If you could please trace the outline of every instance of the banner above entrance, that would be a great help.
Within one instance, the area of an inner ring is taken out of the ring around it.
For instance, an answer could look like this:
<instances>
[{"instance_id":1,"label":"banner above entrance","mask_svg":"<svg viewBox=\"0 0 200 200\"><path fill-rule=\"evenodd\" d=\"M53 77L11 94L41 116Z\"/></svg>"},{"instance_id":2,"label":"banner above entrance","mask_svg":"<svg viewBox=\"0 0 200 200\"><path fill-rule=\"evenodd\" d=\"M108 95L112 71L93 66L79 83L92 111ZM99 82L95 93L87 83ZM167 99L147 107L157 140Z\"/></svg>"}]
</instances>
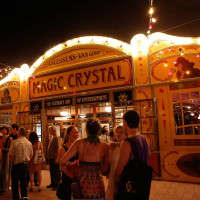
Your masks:
<instances>
[{"instance_id":1,"label":"banner above entrance","mask_svg":"<svg viewBox=\"0 0 200 200\"><path fill-rule=\"evenodd\" d=\"M30 84L29 91L30 99L33 99L48 96L53 96L61 94L74 93L82 91L86 91L96 89L100 89L109 88L117 86L126 86L132 84L132 73L131 58L127 57L126 59L117 59L114 61L105 62L100 64L90 66L83 68L65 72L54 74L50 74L46 76L30 77L29 80L29 86Z\"/></svg>"},{"instance_id":2,"label":"banner above entrance","mask_svg":"<svg viewBox=\"0 0 200 200\"><path fill-rule=\"evenodd\" d=\"M117 49L112 48L108 46L98 45L93 44L91 45L82 45L66 49L52 56L48 59L47 59L36 69L32 75L37 75L49 72L50 71L55 71L59 69L67 68L72 66L80 64L97 60L100 60L108 58L114 58L126 55L125 53Z\"/></svg>"}]
</instances>

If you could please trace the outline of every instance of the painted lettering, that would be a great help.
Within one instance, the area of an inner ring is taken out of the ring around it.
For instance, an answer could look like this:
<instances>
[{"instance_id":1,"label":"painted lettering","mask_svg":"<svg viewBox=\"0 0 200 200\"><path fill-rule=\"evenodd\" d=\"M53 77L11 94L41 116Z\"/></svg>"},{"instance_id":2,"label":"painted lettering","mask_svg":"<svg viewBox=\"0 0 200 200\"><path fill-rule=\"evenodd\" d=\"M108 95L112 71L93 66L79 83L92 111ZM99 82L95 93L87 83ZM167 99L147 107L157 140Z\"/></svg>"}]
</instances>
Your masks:
<instances>
[{"instance_id":1,"label":"painted lettering","mask_svg":"<svg viewBox=\"0 0 200 200\"><path fill-rule=\"evenodd\" d=\"M74 54L70 55L69 56L69 61L72 61L76 59L76 55Z\"/></svg>"},{"instance_id":2,"label":"painted lettering","mask_svg":"<svg viewBox=\"0 0 200 200\"><path fill-rule=\"evenodd\" d=\"M46 91L46 82L44 81L42 81L41 88L41 92L47 92ZM45 91L43 91L43 90L44 90Z\"/></svg>"},{"instance_id":3,"label":"painted lettering","mask_svg":"<svg viewBox=\"0 0 200 200\"><path fill-rule=\"evenodd\" d=\"M58 79L54 78L54 88L55 92L57 89L57 80Z\"/></svg>"},{"instance_id":4,"label":"painted lettering","mask_svg":"<svg viewBox=\"0 0 200 200\"><path fill-rule=\"evenodd\" d=\"M53 79L51 77L47 82L47 88L50 92L51 91L53 90L53 86L52 82L53 84Z\"/></svg>"},{"instance_id":5,"label":"painted lettering","mask_svg":"<svg viewBox=\"0 0 200 200\"><path fill-rule=\"evenodd\" d=\"M60 76L58 79L58 88L62 90L63 89L63 85L62 87L60 81L64 79L63 76Z\"/></svg>"},{"instance_id":6,"label":"painted lettering","mask_svg":"<svg viewBox=\"0 0 200 200\"><path fill-rule=\"evenodd\" d=\"M39 81L36 83L37 82L33 82L33 92L34 94L36 89L37 90L38 89Z\"/></svg>"},{"instance_id":7,"label":"painted lettering","mask_svg":"<svg viewBox=\"0 0 200 200\"><path fill-rule=\"evenodd\" d=\"M118 63L114 62L109 64L110 63L101 64L94 66L89 66L85 68L75 69L71 71L65 71L61 73L49 75L44 77L39 77L35 79L31 79L30 86L31 86L30 91L33 95L33 99L40 96L57 94L70 93L74 91L95 89L98 88L100 89L103 84L105 88L106 87L112 87L116 85L124 84L123 80L124 82L128 78L129 74L128 67L125 63L118 62ZM89 56L92 54L98 53L98 51L89 51L85 52L84 56ZM61 58L57 58L59 62L63 62L66 57ZM72 53L70 58L73 59ZM78 54L74 54L74 56L76 55ZM107 83L106 85L103 83ZM127 71L127 73L124 72Z\"/></svg>"},{"instance_id":8,"label":"painted lettering","mask_svg":"<svg viewBox=\"0 0 200 200\"><path fill-rule=\"evenodd\" d=\"M121 76L121 66L119 65L117 65L118 79L120 81L125 80L125 77Z\"/></svg>"},{"instance_id":9,"label":"painted lettering","mask_svg":"<svg viewBox=\"0 0 200 200\"><path fill-rule=\"evenodd\" d=\"M76 85L72 84L71 79L74 78L74 74L70 74L68 78L68 85L72 88Z\"/></svg>"},{"instance_id":10,"label":"painted lettering","mask_svg":"<svg viewBox=\"0 0 200 200\"><path fill-rule=\"evenodd\" d=\"M91 71L87 71L89 72L84 72L84 74L86 78L85 85L88 85L88 82L90 78Z\"/></svg>"},{"instance_id":11,"label":"painted lettering","mask_svg":"<svg viewBox=\"0 0 200 200\"><path fill-rule=\"evenodd\" d=\"M99 78L97 74L98 72L98 70L93 70L92 74L94 74L92 75L96 78L95 82L93 79L92 83L94 84L97 84L99 82Z\"/></svg>"},{"instance_id":12,"label":"painted lettering","mask_svg":"<svg viewBox=\"0 0 200 200\"><path fill-rule=\"evenodd\" d=\"M114 82L115 80L116 82L116 78L115 73L113 67L109 67L108 73L108 77L107 81L110 82L111 82L111 75Z\"/></svg>"},{"instance_id":13,"label":"painted lettering","mask_svg":"<svg viewBox=\"0 0 200 200\"><path fill-rule=\"evenodd\" d=\"M102 68L98 70L102 72L102 82L105 82L105 76L106 68Z\"/></svg>"},{"instance_id":14,"label":"painted lettering","mask_svg":"<svg viewBox=\"0 0 200 200\"><path fill-rule=\"evenodd\" d=\"M76 87L79 87L79 85L82 86L83 85L82 80L82 74L80 73L76 73L75 78L76 76Z\"/></svg>"},{"instance_id":15,"label":"painted lettering","mask_svg":"<svg viewBox=\"0 0 200 200\"><path fill-rule=\"evenodd\" d=\"M95 50L94 55L99 55L101 51L96 51Z\"/></svg>"},{"instance_id":16,"label":"painted lettering","mask_svg":"<svg viewBox=\"0 0 200 200\"><path fill-rule=\"evenodd\" d=\"M94 55L94 51L90 52L89 51L89 56L93 56Z\"/></svg>"}]
</instances>

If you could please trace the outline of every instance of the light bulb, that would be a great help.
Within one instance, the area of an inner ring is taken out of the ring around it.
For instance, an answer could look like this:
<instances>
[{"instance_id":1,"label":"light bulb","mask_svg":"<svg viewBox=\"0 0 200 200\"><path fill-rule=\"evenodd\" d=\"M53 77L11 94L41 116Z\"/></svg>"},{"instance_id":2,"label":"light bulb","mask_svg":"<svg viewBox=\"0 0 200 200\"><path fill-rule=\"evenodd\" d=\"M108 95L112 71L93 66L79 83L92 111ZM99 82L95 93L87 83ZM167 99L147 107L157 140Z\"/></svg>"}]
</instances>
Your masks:
<instances>
[{"instance_id":1,"label":"light bulb","mask_svg":"<svg viewBox=\"0 0 200 200\"><path fill-rule=\"evenodd\" d=\"M151 22L152 21L154 23L157 21L156 18L152 18Z\"/></svg>"},{"instance_id":2,"label":"light bulb","mask_svg":"<svg viewBox=\"0 0 200 200\"><path fill-rule=\"evenodd\" d=\"M111 112L111 107L106 107L105 110L107 112Z\"/></svg>"},{"instance_id":3,"label":"light bulb","mask_svg":"<svg viewBox=\"0 0 200 200\"><path fill-rule=\"evenodd\" d=\"M69 113L65 111L61 111L60 114L62 116L68 116Z\"/></svg>"},{"instance_id":4,"label":"light bulb","mask_svg":"<svg viewBox=\"0 0 200 200\"><path fill-rule=\"evenodd\" d=\"M150 16L151 15L155 12L154 11L153 7L150 7L149 12Z\"/></svg>"}]
</instances>

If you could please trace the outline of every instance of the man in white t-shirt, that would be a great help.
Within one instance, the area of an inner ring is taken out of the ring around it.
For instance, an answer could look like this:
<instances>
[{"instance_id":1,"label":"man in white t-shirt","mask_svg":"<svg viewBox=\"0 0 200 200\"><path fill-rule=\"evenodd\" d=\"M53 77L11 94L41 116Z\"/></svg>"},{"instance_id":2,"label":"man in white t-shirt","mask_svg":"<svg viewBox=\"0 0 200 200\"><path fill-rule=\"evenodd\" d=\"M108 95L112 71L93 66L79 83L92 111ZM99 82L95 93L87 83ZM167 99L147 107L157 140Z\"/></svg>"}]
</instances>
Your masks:
<instances>
[{"instance_id":1,"label":"man in white t-shirt","mask_svg":"<svg viewBox=\"0 0 200 200\"><path fill-rule=\"evenodd\" d=\"M22 198L23 199L27 199L27 195L26 182L27 171L28 163L33 154L33 150L31 142L28 141L25 136L26 136L26 131L24 128L20 128L17 135L18 137L17 139L12 142L9 151L10 163L12 167L11 173L12 187L13 200L18 200L20 199L19 197L18 184L20 180L21 199Z\"/></svg>"}]
</instances>

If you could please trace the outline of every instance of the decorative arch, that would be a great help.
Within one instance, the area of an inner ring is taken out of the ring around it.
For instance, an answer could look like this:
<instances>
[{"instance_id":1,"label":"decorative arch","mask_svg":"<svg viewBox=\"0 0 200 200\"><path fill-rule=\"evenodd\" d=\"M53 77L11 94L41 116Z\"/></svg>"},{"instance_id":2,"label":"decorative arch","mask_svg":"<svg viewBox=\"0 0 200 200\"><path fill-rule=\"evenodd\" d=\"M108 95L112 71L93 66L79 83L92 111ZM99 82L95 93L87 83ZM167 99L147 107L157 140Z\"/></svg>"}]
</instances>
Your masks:
<instances>
[{"instance_id":1,"label":"decorative arch","mask_svg":"<svg viewBox=\"0 0 200 200\"><path fill-rule=\"evenodd\" d=\"M106 37L96 36L85 36L87 37L82 37L69 40L54 47L49 50L36 61L30 68L30 76L36 76L40 74L52 72L55 70L72 67L78 65L92 62L102 60L115 58L126 55L131 55L131 46L128 44L118 40Z\"/></svg>"}]
</instances>

